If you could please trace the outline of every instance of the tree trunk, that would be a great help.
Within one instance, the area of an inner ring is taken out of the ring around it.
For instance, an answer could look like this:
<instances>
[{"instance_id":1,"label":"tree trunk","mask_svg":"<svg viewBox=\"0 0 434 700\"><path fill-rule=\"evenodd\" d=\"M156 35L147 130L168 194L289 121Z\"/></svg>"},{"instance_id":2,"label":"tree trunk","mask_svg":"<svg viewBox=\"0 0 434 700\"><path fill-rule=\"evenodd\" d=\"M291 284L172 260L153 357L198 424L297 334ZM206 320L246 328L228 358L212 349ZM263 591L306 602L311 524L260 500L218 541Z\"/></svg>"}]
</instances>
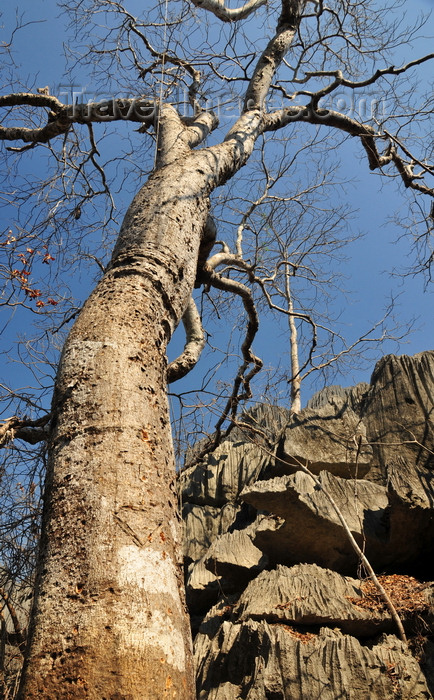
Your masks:
<instances>
[{"instance_id":1,"label":"tree trunk","mask_svg":"<svg viewBox=\"0 0 434 700\"><path fill-rule=\"evenodd\" d=\"M287 265L285 271L285 292L287 301L288 313L288 321L290 333L290 353L291 387L290 391L291 401L291 412L295 414L299 414L301 410L301 383L299 359L299 349L297 328L295 320L293 300L290 283L290 273Z\"/></svg>"},{"instance_id":2,"label":"tree trunk","mask_svg":"<svg viewBox=\"0 0 434 700\"><path fill-rule=\"evenodd\" d=\"M126 215L109 269L86 303L64 346L53 401L54 420L51 436L38 581L28 657L20 694L20 698L52 700L84 698L98 700L190 699L195 697L188 618L183 597L183 574L180 557L181 524L177 512L174 463L166 389L166 345L187 304L194 283L201 233L208 215L208 184L203 171L191 169L193 156L182 164L173 163L157 171L135 198Z\"/></svg>"},{"instance_id":3,"label":"tree trunk","mask_svg":"<svg viewBox=\"0 0 434 700\"><path fill-rule=\"evenodd\" d=\"M109 700L192 700L195 696L189 621L184 601L181 553L181 522L178 514L173 451L166 388L166 347L187 306L196 277L199 249L209 212L209 193L246 163L261 128L261 114L257 109L241 116L220 145L193 151L215 125L214 115L203 113L187 128L172 107L163 105L159 115L157 169L128 208L107 272L88 299L67 340L62 353L53 398L53 416L35 602L31 618L29 643L19 696L20 700L64 700L68 699Z\"/></svg>"}]
</instances>

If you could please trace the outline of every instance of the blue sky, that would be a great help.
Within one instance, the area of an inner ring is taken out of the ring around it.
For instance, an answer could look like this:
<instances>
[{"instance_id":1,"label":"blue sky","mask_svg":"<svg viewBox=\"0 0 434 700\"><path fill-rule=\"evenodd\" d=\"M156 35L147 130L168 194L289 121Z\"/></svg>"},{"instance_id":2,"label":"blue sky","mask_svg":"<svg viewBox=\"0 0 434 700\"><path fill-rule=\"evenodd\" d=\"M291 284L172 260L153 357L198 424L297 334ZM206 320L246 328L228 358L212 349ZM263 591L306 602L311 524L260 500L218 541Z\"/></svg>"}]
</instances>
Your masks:
<instances>
[{"instance_id":1,"label":"blue sky","mask_svg":"<svg viewBox=\"0 0 434 700\"><path fill-rule=\"evenodd\" d=\"M340 148L342 163L338 172L341 180L350 182L347 188L348 203L359 213L353 226L365 236L350 246L344 271L346 278L345 287L350 293L349 297L336 297L334 313L340 313L344 332L351 341L378 319L390 296L397 297L397 313L404 324L416 317L416 322L409 336L401 347L392 342L379 349L374 348L368 364L339 379L340 383L348 385L360 381L368 381L373 361L383 353L392 352L411 354L434 348L432 290L425 289L422 277L410 277L390 276L392 271L401 272L409 262L409 239L399 239L401 231L391 220L396 211L401 218L406 216L405 206L393 182L369 172L360 144L351 140ZM74 71L64 75L63 42L69 40L54 0L20 1L19 14L24 14L24 21L31 22L16 35L16 59L27 82L35 87L49 85L52 93L62 98L60 94L68 83L87 88L90 93L99 91L102 87L93 85L84 72ZM255 345L256 352L262 356L267 367L280 360L285 364L288 342L284 330L267 320L263 323ZM16 333L25 333L28 325L33 322L34 314L19 310L3 332L2 349L13 348ZM432 51L433 20L430 20L418 45L405 50L398 58L407 61L418 55ZM28 380L14 361L3 365L3 378L21 387ZM213 363L212 357L204 360L202 367L184 380L175 390L186 390L196 385L198 375ZM206 329L213 334L213 341L224 344L228 329L227 322L223 318L220 323ZM84 276L72 284L78 296L85 294L92 286L92 280ZM412 0L412 11L429 10L434 6L433 0ZM15 11L12 3L4 9L4 25L11 28ZM116 197L120 214L128 205L130 193L122 192ZM421 71L421 83L432 80L433 74L432 64L426 64ZM170 355L176 355L182 343L182 334L178 330ZM0 211L0 230L6 225L10 210ZM317 388L308 382L305 389L304 400ZM9 35L6 30L2 39L7 40ZM136 6L141 8L143 3L136 2ZM30 162L26 167L31 170Z\"/></svg>"}]
</instances>

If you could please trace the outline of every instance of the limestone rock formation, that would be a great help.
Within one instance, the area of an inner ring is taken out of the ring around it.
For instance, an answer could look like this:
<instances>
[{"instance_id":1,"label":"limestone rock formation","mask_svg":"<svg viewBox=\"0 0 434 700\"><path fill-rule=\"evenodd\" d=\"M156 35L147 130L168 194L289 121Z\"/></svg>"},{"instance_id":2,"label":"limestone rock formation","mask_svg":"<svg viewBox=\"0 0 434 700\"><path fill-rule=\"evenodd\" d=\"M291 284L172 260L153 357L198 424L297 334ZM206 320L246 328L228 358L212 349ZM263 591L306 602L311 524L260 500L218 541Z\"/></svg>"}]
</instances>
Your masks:
<instances>
[{"instance_id":1,"label":"limestone rock formation","mask_svg":"<svg viewBox=\"0 0 434 700\"><path fill-rule=\"evenodd\" d=\"M279 477L266 481L259 481L243 490L242 496L245 501L262 511L266 509L282 518L281 527L268 530L262 529L256 533L255 544L268 555L271 562L289 564L299 562L317 563L343 573L354 573L357 567L357 556L346 538L340 521L327 496L328 493L337 504L347 524L361 546L365 546L369 556L376 565L380 563L387 540L387 519L388 499L385 487L363 480L340 479L325 471L319 475L320 489L312 478L303 472L299 471L292 475Z\"/></svg>"},{"instance_id":2,"label":"limestone rock formation","mask_svg":"<svg viewBox=\"0 0 434 700\"><path fill-rule=\"evenodd\" d=\"M306 408L301 414L292 416L279 443L277 455L280 458L276 465L280 473L292 473L299 468L301 464L307 466L315 475L324 470L345 478L361 478L365 476L371 465L373 450L366 437L366 427L362 420L348 404L345 398L338 396L333 400L315 408Z\"/></svg>"},{"instance_id":3,"label":"limestone rock formation","mask_svg":"<svg viewBox=\"0 0 434 700\"><path fill-rule=\"evenodd\" d=\"M211 505L220 507L229 502L236 502L240 492L246 485L259 479L270 462L270 457L253 444L246 442L235 442L226 441L211 454L206 461L183 471L181 477L182 497L183 501L200 505Z\"/></svg>"},{"instance_id":4,"label":"limestone rock formation","mask_svg":"<svg viewBox=\"0 0 434 700\"><path fill-rule=\"evenodd\" d=\"M393 622L388 610L363 608L360 604L363 598L360 580L340 575L333 571L321 568L314 564L300 564L290 568L278 564L275 570L264 571L248 584L234 608L233 612L238 622L245 622L250 619L266 620L270 623L282 623L293 626L328 626L359 637L369 637L385 631L389 632L393 631Z\"/></svg>"},{"instance_id":5,"label":"limestone rock formation","mask_svg":"<svg viewBox=\"0 0 434 700\"><path fill-rule=\"evenodd\" d=\"M254 544L248 528L223 535L216 539L211 545L204 559L205 566L217 576L221 577L225 582L226 590L231 581L235 590L239 590L240 585L243 581L247 582L268 565L268 557L258 548Z\"/></svg>"},{"instance_id":6,"label":"limestone rock formation","mask_svg":"<svg viewBox=\"0 0 434 700\"><path fill-rule=\"evenodd\" d=\"M184 471L181 478L186 531L187 599L193 619L199 700L347 699L351 700L428 699L434 696L434 595L434 547L434 351L410 357L387 356L377 364L370 383L351 388L330 387L316 395L298 417L272 407L269 420L275 448L263 450L255 428L267 431L267 408L261 407L242 419L254 429L237 430L231 442L225 442L202 463ZM401 641L389 610L361 567L327 494L334 500L353 535L383 579L404 626L410 645ZM302 470L307 465L312 477Z\"/></svg>"},{"instance_id":7,"label":"limestone rock formation","mask_svg":"<svg viewBox=\"0 0 434 700\"><path fill-rule=\"evenodd\" d=\"M196 640L195 651L197 670L197 700L286 700L303 700L320 698L324 700L365 700L373 698L377 700L427 700L432 697L420 667L405 645L392 635L383 635L372 644L364 644L354 637L344 634L340 630L323 627L316 634L303 632L282 623L271 624L266 621L247 620L243 624L224 620L213 635L201 630Z\"/></svg>"}]
</instances>

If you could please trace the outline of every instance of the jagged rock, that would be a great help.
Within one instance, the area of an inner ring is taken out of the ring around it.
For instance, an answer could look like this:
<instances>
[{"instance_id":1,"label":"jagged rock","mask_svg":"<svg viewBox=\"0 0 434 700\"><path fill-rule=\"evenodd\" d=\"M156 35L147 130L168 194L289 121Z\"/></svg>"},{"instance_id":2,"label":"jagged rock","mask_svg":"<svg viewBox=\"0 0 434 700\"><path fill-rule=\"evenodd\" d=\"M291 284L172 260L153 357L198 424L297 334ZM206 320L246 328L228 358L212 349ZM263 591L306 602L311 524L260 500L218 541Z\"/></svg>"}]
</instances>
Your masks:
<instances>
[{"instance_id":1,"label":"jagged rock","mask_svg":"<svg viewBox=\"0 0 434 700\"><path fill-rule=\"evenodd\" d=\"M432 563L434 551L434 523L433 514L434 492L434 351L428 351L411 357L407 356L396 357L392 355L385 357L376 365L371 382L371 387L364 405L363 417L374 451L374 460L379 466L382 478L388 485L391 509L390 522L390 534L391 546L401 546L405 543L407 550L407 559L417 560L420 556ZM434 572L433 565L426 573L430 578Z\"/></svg>"},{"instance_id":2,"label":"jagged rock","mask_svg":"<svg viewBox=\"0 0 434 700\"><path fill-rule=\"evenodd\" d=\"M275 570L264 571L248 584L233 611L238 622L243 622L249 619L265 620L271 623L278 622L293 625L338 627L344 632L358 637L373 636L381 632L395 631L390 613L377 608L371 609L356 605L363 597L360 580L343 576L330 570L321 568L313 564L301 564L290 568L279 565Z\"/></svg>"},{"instance_id":3,"label":"jagged rock","mask_svg":"<svg viewBox=\"0 0 434 700\"><path fill-rule=\"evenodd\" d=\"M376 365L371 380L371 387L366 397L363 412L363 419L367 426L370 440L374 446L376 462L382 466L384 479L393 482L396 493L405 499L414 495L423 505L428 501L433 504L433 482L432 478L425 482L425 476L431 476L434 469L434 351L427 351L411 357L390 355L382 358ZM408 481L412 471L416 474Z\"/></svg>"},{"instance_id":4,"label":"jagged rock","mask_svg":"<svg viewBox=\"0 0 434 700\"><path fill-rule=\"evenodd\" d=\"M191 564L187 571L186 586L186 601L192 616L197 615L201 616L215 604L221 594L222 589L219 578L206 567L204 561L205 557Z\"/></svg>"},{"instance_id":5,"label":"jagged rock","mask_svg":"<svg viewBox=\"0 0 434 700\"><path fill-rule=\"evenodd\" d=\"M216 602L219 594L228 595L235 591L241 592L247 583L263 569L268 563L268 558L253 544L252 539L257 528L272 523L272 519L260 514L255 522L242 530L236 530L232 533L227 533L215 539L205 554L196 562L189 566L186 584L187 600L190 610L202 612L208 607Z\"/></svg>"},{"instance_id":6,"label":"jagged rock","mask_svg":"<svg viewBox=\"0 0 434 700\"><path fill-rule=\"evenodd\" d=\"M352 480L342 479L324 471L319 476L323 489L319 489L313 478L301 471L289 476L277 477L271 480L257 482L243 490L242 499L262 511L268 510L284 520L266 528L257 529L254 542L269 558L272 563L294 564L301 562L318 564L342 573L355 574L358 562L358 558L350 544L337 514L331 505L324 492L330 494L340 509L349 528L360 545L365 544L367 554L374 566L384 560L388 532L387 526L388 499L386 490L381 486L365 480ZM393 553L388 554L392 559Z\"/></svg>"},{"instance_id":7,"label":"jagged rock","mask_svg":"<svg viewBox=\"0 0 434 700\"><path fill-rule=\"evenodd\" d=\"M193 630L200 628L195 641L199 700L337 700L430 699L434 688L434 646L427 638L434 626L434 590L408 577L395 575L397 564L403 573L416 573L410 566L424 566L423 576L432 579L434 556L434 350L412 357L386 357L376 365L370 385L363 384L353 388L330 387L318 393L298 417L262 408L242 420L267 429L269 435L281 433L278 455L293 466L275 464L265 451L248 443L248 433L233 431L231 439L219 447L206 463L183 472L183 500L187 523L187 561L200 557L188 570L187 599L194 617ZM375 596L360 598L366 584L339 574L356 574L358 561L333 507L313 479L297 468L298 462L307 463L338 505L353 534L377 570L393 573L391 585L400 602L408 595L409 605L400 608L405 628L426 676L404 645L397 639L389 612ZM277 569L264 570L249 582L256 567L265 565L250 539ZM396 588L398 580L407 578L406 590Z\"/></svg>"},{"instance_id":8,"label":"jagged rock","mask_svg":"<svg viewBox=\"0 0 434 700\"><path fill-rule=\"evenodd\" d=\"M348 387L343 387L339 385L335 385L327 386L319 391L310 398L307 403L306 408L311 409L318 409L328 404L335 405L337 399L343 400L345 404L357 414L359 414L361 406L368 391L369 391L370 385L364 381L354 386Z\"/></svg>"},{"instance_id":9,"label":"jagged rock","mask_svg":"<svg viewBox=\"0 0 434 700\"><path fill-rule=\"evenodd\" d=\"M291 417L291 411L285 407L269 404L259 403L241 415L239 422L243 427L236 426L230 434L229 439L246 442L253 437L253 441L260 443L264 435L267 442L275 443ZM250 431L248 426L253 427Z\"/></svg>"},{"instance_id":10,"label":"jagged rock","mask_svg":"<svg viewBox=\"0 0 434 700\"><path fill-rule=\"evenodd\" d=\"M249 530L251 531L251 527L249 528L220 536L213 542L204 558L205 566L217 576L222 577L222 586L224 590L239 591L268 564L268 558L253 544Z\"/></svg>"},{"instance_id":11,"label":"jagged rock","mask_svg":"<svg viewBox=\"0 0 434 700\"><path fill-rule=\"evenodd\" d=\"M243 623L235 623L224 619L214 632L207 619L195 639L195 654L197 669L197 700L286 700L305 700L309 699L334 700L341 698L348 700L390 700L395 697L404 700L427 700L432 697L419 665L402 642L392 635L384 635L375 643L363 645L355 638L336 630L322 627L318 633L310 633L283 624L249 619Z\"/></svg>"},{"instance_id":12,"label":"jagged rock","mask_svg":"<svg viewBox=\"0 0 434 700\"><path fill-rule=\"evenodd\" d=\"M184 470L181 475L182 501L196 504L220 507L229 502L236 502L239 494L244 486L259 479L267 467L271 458L257 446L246 442L233 443L226 441L210 454L206 462Z\"/></svg>"},{"instance_id":13,"label":"jagged rock","mask_svg":"<svg viewBox=\"0 0 434 700\"><path fill-rule=\"evenodd\" d=\"M185 503L182 509L182 513L184 524L184 556L187 561L194 561L200 559L207 550L216 537L228 531L230 527L235 521L240 510L240 507L232 503L227 503L222 507L218 507L210 505L197 505L193 503Z\"/></svg>"},{"instance_id":14,"label":"jagged rock","mask_svg":"<svg viewBox=\"0 0 434 700\"><path fill-rule=\"evenodd\" d=\"M292 416L278 446L277 453L278 460L275 473L282 474L292 473L302 465L308 466L311 471L316 474L325 469L336 475L346 478L362 478L369 471L373 452L367 441L365 425L348 404L348 397L330 394L322 403L318 399L316 408L305 408L300 414Z\"/></svg>"}]
</instances>

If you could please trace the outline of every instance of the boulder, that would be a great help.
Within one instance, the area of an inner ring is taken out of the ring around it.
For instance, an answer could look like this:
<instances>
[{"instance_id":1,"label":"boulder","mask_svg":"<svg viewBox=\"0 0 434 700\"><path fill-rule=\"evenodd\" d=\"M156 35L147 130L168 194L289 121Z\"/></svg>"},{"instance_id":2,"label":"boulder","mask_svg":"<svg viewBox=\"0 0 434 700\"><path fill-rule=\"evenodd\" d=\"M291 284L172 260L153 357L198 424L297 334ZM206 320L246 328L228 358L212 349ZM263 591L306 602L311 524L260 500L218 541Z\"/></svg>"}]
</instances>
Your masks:
<instances>
[{"instance_id":1,"label":"boulder","mask_svg":"<svg viewBox=\"0 0 434 700\"><path fill-rule=\"evenodd\" d=\"M184 557L188 563L200 559L206 552L215 538L222 534L227 532L236 520L237 516L240 511L240 507L232 503L226 503L223 507L219 507L205 504L199 505L192 503L184 503L182 510L182 515L184 523L184 537L183 541Z\"/></svg>"},{"instance_id":2,"label":"boulder","mask_svg":"<svg viewBox=\"0 0 434 700\"><path fill-rule=\"evenodd\" d=\"M336 402L344 404L358 415L360 415L361 407L366 395L370 388L370 384L365 382L361 382L355 386L343 387L339 385L333 385L327 386L320 390L309 399L305 408L312 409L318 409L328 404L332 406L336 405Z\"/></svg>"},{"instance_id":3,"label":"boulder","mask_svg":"<svg viewBox=\"0 0 434 700\"><path fill-rule=\"evenodd\" d=\"M401 547L405 542L408 560L424 560L425 575L430 578L434 575L434 520L433 515L434 493L434 351L428 351L412 356L385 356L375 367L371 381L371 387L365 399L362 415L374 452L374 462L378 464L383 482L388 485L390 505L390 536L391 546Z\"/></svg>"},{"instance_id":4,"label":"boulder","mask_svg":"<svg viewBox=\"0 0 434 700\"><path fill-rule=\"evenodd\" d=\"M422 504L433 503L434 437L434 351L427 351L411 357L390 355L382 358L376 365L371 380L371 387L365 398L362 414L374 451L375 462L380 465L385 482L393 481L393 487L397 494L405 500L414 496Z\"/></svg>"},{"instance_id":5,"label":"boulder","mask_svg":"<svg viewBox=\"0 0 434 700\"><path fill-rule=\"evenodd\" d=\"M192 618L198 616L202 619L203 615L216 603L222 591L219 577L210 571L205 565L204 556L198 561L191 563L187 571L186 582L186 601Z\"/></svg>"},{"instance_id":6,"label":"boulder","mask_svg":"<svg viewBox=\"0 0 434 700\"><path fill-rule=\"evenodd\" d=\"M241 595L232 612L232 617L241 622L253 619L284 623L289 625L315 628L326 625L357 637L373 637L384 632L398 632L385 600L380 596L374 583L370 579L361 580L344 576L313 564L300 564L289 568L279 565L274 570L264 571L251 581ZM412 577L401 575L379 577L398 610L407 633L412 633L416 624L423 624L426 634L434 630L433 617L433 584L421 583Z\"/></svg>"},{"instance_id":7,"label":"boulder","mask_svg":"<svg viewBox=\"0 0 434 700\"><path fill-rule=\"evenodd\" d=\"M265 620L271 623L276 622L299 626L328 626L359 637L371 637L383 632L394 632L394 625L389 611L381 607L373 608L364 607L360 604L364 597L360 580L343 576L335 572L319 567L314 564L300 564L289 568L279 565L274 570L264 571L248 584L233 611L237 621L243 622L249 619Z\"/></svg>"},{"instance_id":8,"label":"boulder","mask_svg":"<svg viewBox=\"0 0 434 700\"><path fill-rule=\"evenodd\" d=\"M409 576L422 574L425 581L434 578L434 351L410 357L387 356L376 365L370 385L362 384L353 388L329 387L317 394L297 417L282 409L262 407L242 418L249 428L235 429L230 438L201 464L182 472L184 514L186 525L187 599L192 616L199 700L307 700L311 698L358 700L428 700L434 691L434 644L429 640L434 630L434 587ZM408 648L398 639L390 613L371 581L352 578L363 573L340 520L326 493L336 502L352 534L378 573L388 571L381 579L393 599L410 641ZM277 460L249 440L260 441L259 428L275 439ZM305 473L300 465L308 465L314 477Z\"/></svg>"}]
</instances>

